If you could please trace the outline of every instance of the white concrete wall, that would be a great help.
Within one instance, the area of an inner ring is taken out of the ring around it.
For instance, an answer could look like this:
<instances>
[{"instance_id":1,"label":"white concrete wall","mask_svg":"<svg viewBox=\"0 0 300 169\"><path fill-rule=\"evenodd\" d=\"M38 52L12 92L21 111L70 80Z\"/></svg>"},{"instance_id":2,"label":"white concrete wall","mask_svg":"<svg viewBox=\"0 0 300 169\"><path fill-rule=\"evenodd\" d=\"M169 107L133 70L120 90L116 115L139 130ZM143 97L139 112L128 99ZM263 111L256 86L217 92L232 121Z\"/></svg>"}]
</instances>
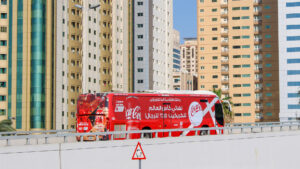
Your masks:
<instances>
[{"instance_id":1,"label":"white concrete wall","mask_svg":"<svg viewBox=\"0 0 300 169\"><path fill-rule=\"evenodd\" d=\"M300 146L299 142L300 138L300 131L293 132L281 132L256 134L234 135L203 136L179 138L171 138L142 140L112 141L61 144L61 153L59 152L60 146L58 144L38 146L26 146L6 147L0 149L0 168L3 169L67 169L97 169L101 168L110 169L131 169L138 168L138 161L131 160L137 142L140 141L146 156L147 160L142 161L142 169L194 169L198 169L202 168L209 169L218 169L222 168L239 169L281 169L285 168L292 169L299 169L299 164L298 162L299 158Z\"/></svg>"}]
</instances>

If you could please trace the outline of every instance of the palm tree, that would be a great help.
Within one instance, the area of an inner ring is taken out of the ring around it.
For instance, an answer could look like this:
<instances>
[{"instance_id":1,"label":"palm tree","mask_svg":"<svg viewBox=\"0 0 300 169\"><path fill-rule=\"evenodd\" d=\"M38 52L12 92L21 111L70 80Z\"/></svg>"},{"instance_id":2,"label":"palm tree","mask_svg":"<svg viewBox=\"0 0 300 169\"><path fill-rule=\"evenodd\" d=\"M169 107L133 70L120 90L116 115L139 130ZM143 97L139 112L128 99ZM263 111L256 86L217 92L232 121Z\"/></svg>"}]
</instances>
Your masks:
<instances>
[{"instance_id":1,"label":"palm tree","mask_svg":"<svg viewBox=\"0 0 300 169\"><path fill-rule=\"evenodd\" d=\"M228 97L222 98L222 90L220 89L215 89L214 87L212 92L213 92L217 95L222 103L224 113L224 117L225 123L229 123L232 122L233 118L233 113L231 109L233 103L231 101L231 97Z\"/></svg>"},{"instance_id":2,"label":"palm tree","mask_svg":"<svg viewBox=\"0 0 300 169\"><path fill-rule=\"evenodd\" d=\"M12 125L12 121L8 119L0 121L0 132L4 132L15 131L15 129L10 125Z\"/></svg>"}]
</instances>

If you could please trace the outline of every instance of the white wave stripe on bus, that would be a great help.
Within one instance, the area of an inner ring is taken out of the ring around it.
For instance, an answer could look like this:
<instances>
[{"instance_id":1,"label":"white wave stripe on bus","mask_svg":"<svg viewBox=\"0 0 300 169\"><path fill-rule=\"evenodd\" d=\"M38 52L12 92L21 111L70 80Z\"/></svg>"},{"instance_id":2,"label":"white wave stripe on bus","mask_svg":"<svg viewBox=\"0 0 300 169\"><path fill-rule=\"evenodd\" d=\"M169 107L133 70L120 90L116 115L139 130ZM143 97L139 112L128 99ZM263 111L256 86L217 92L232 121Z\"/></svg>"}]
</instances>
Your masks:
<instances>
[{"instance_id":1,"label":"white wave stripe on bus","mask_svg":"<svg viewBox=\"0 0 300 169\"><path fill-rule=\"evenodd\" d=\"M211 112L213 111L211 111L213 106L214 106L214 105L218 100L218 98L214 98L211 103L207 103L207 107L203 110L203 118L210 110L211 117L214 118L214 115L213 117ZM191 131L187 130L183 132L181 136L185 136ZM194 125L192 124L187 128L189 129L194 128ZM214 123L215 125L215 120Z\"/></svg>"}]
</instances>

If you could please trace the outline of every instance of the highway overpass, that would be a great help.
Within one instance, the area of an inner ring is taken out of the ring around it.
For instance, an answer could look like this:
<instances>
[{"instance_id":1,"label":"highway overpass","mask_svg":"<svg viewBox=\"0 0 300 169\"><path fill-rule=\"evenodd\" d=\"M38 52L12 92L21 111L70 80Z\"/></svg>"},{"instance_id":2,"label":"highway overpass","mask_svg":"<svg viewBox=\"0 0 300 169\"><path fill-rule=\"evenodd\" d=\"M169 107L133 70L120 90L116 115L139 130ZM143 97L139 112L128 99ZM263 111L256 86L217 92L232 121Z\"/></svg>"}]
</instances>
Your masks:
<instances>
[{"instance_id":1,"label":"highway overpass","mask_svg":"<svg viewBox=\"0 0 300 169\"><path fill-rule=\"evenodd\" d=\"M86 142L80 143L58 143L37 145L5 146L0 147L0 168L5 169L98 169L102 168L107 169L133 169L138 168L138 161L131 160L135 148L138 141L141 143L147 159L142 161L142 168L145 169L202 169L218 169L222 168L239 169L300 169L299 159L300 155L300 130L292 130L290 131L284 131L256 133L197 136L169 138L140 139L136 140Z\"/></svg>"}]
</instances>

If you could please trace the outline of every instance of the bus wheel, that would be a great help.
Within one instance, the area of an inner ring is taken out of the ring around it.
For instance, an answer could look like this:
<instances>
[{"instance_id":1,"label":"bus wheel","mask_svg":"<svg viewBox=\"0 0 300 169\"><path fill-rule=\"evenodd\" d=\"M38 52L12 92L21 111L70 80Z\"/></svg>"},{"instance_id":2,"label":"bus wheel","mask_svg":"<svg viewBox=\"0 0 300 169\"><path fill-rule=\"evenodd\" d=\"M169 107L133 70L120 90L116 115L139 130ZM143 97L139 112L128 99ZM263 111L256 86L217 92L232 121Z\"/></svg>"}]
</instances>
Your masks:
<instances>
[{"instance_id":1,"label":"bus wheel","mask_svg":"<svg viewBox=\"0 0 300 169\"><path fill-rule=\"evenodd\" d=\"M150 139L148 138L152 138L152 133L143 133L143 138ZM151 130L151 128L147 127L146 127L141 130Z\"/></svg>"},{"instance_id":2,"label":"bus wheel","mask_svg":"<svg viewBox=\"0 0 300 169\"><path fill-rule=\"evenodd\" d=\"M201 130L199 135L208 135L208 132L210 131L206 130ZM209 127L207 126L202 126L202 129L207 128Z\"/></svg>"}]
</instances>

